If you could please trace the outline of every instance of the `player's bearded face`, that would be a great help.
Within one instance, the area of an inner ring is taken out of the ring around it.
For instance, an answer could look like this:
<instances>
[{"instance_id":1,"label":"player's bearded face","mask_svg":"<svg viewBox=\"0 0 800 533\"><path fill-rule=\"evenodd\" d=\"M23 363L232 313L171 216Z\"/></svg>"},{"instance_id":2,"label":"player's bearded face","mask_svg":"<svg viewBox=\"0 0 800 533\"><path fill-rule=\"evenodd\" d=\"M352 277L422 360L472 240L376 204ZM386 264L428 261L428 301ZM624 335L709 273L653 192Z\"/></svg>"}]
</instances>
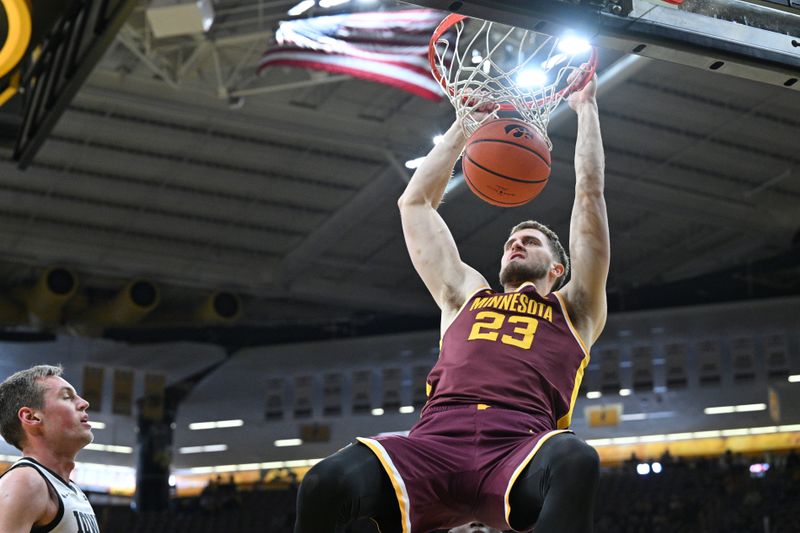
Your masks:
<instances>
[{"instance_id":1,"label":"player's bearded face","mask_svg":"<svg viewBox=\"0 0 800 533\"><path fill-rule=\"evenodd\" d=\"M506 286L518 286L527 281L533 281L541 279L548 275L550 264L543 261L511 261L502 267L499 275L501 285Z\"/></svg>"}]
</instances>

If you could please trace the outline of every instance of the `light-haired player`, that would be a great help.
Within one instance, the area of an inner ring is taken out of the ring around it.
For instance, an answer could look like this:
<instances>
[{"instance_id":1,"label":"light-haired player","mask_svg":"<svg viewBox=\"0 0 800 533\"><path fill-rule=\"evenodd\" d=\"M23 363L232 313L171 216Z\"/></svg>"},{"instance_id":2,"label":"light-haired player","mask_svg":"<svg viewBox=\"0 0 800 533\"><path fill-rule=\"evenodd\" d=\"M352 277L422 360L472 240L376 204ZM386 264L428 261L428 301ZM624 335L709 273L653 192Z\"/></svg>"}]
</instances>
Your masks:
<instances>
[{"instance_id":1,"label":"light-haired player","mask_svg":"<svg viewBox=\"0 0 800 533\"><path fill-rule=\"evenodd\" d=\"M36 531L55 533L100 533L92 507L84 493L69 478L75 466L75 459L79 451L94 440L86 411L89 405L62 376L61 366L39 365L13 374L0 384L0 432L5 440L23 452L23 457L12 465L0 478L0 533L30 533Z\"/></svg>"},{"instance_id":2,"label":"light-haired player","mask_svg":"<svg viewBox=\"0 0 800 533\"><path fill-rule=\"evenodd\" d=\"M556 234L538 222L526 221L513 228L502 249L499 292L492 290L483 275L462 261L454 239L437 209L466 139L457 120L415 172L399 202L405 241L415 268L441 310L441 349L438 361L428 376L429 398L410 434L363 438L314 466L300 485L296 533L333 533L359 516L373 518L383 533L422 533L476 521L496 529L548 533L590 533L600 465L596 451L567 429L591 347L604 327L607 311L605 290L610 254L608 223L604 195L604 160L596 101L596 79L570 96L568 102L579 118L575 155L575 198L572 208L568 257ZM476 119L486 118L486 109L478 109Z\"/></svg>"}]
</instances>

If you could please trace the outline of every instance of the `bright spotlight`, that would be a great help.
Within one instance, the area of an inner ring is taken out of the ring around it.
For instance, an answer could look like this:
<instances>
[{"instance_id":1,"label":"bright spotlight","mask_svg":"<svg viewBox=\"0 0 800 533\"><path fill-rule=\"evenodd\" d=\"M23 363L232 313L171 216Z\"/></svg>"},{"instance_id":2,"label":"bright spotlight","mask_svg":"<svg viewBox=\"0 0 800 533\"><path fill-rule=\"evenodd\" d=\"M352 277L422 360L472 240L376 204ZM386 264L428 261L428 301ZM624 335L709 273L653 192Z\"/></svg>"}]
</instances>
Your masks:
<instances>
[{"instance_id":1,"label":"bright spotlight","mask_svg":"<svg viewBox=\"0 0 800 533\"><path fill-rule=\"evenodd\" d=\"M568 35L560 38L558 45L558 50L564 53L571 55L587 52L592 47L586 39L573 35Z\"/></svg>"},{"instance_id":2,"label":"bright spotlight","mask_svg":"<svg viewBox=\"0 0 800 533\"><path fill-rule=\"evenodd\" d=\"M639 475L647 475L650 473L651 469L650 470L650 465L646 463L641 463L637 465L636 470Z\"/></svg>"},{"instance_id":3,"label":"bright spotlight","mask_svg":"<svg viewBox=\"0 0 800 533\"><path fill-rule=\"evenodd\" d=\"M651 466L652 472L655 474L659 474L663 471L662 466L659 462L653 462Z\"/></svg>"},{"instance_id":4,"label":"bright spotlight","mask_svg":"<svg viewBox=\"0 0 800 533\"><path fill-rule=\"evenodd\" d=\"M296 16L302 14L315 5L315 0L303 0L297 4L289 10L287 14L291 16Z\"/></svg>"},{"instance_id":5,"label":"bright spotlight","mask_svg":"<svg viewBox=\"0 0 800 533\"><path fill-rule=\"evenodd\" d=\"M480 64L483 59L479 50L477 49L473 49L472 51L471 58L471 62L474 64Z\"/></svg>"},{"instance_id":6,"label":"bright spotlight","mask_svg":"<svg viewBox=\"0 0 800 533\"><path fill-rule=\"evenodd\" d=\"M536 69L528 69L519 73L517 80L517 84L521 86L531 87L534 86L543 86L547 80L547 76L543 71Z\"/></svg>"}]
</instances>

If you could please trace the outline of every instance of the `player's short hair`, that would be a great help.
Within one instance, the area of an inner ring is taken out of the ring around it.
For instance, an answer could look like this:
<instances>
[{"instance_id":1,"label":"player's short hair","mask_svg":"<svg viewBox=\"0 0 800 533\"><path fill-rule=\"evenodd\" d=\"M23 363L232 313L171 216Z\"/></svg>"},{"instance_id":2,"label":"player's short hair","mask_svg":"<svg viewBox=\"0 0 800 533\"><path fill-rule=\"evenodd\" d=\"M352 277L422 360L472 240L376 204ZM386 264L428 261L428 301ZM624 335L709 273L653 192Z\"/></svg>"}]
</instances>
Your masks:
<instances>
[{"instance_id":1,"label":"player's short hair","mask_svg":"<svg viewBox=\"0 0 800 533\"><path fill-rule=\"evenodd\" d=\"M565 249L561 243L557 234L547 226L537 221L531 220L527 220L518 224L511 229L509 236L523 229L536 229L545 235L549 241L550 247L556 256L558 262L564 266L564 272L556 281L552 290L557 290L564 286L570 274L570 259Z\"/></svg>"},{"instance_id":2,"label":"player's short hair","mask_svg":"<svg viewBox=\"0 0 800 533\"><path fill-rule=\"evenodd\" d=\"M22 407L39 408L43 407L45 390L39 380L53 376L62 376L63 370L62 366L39 365L15 373L0 384L0 435L10 444L21 450L23 445L25 436L20 422L18 418L18 412Z\"/></svg>"}]
</instances>

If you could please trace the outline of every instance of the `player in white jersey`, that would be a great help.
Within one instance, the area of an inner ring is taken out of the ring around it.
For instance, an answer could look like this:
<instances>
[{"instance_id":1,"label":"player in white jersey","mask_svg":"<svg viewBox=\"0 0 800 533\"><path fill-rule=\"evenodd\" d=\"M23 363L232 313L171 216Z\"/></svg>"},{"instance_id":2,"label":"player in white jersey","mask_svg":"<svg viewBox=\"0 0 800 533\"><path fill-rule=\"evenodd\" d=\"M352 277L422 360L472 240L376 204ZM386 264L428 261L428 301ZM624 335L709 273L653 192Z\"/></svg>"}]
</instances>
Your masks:
<instances>
[{"instance_id":1,"label":"player in white jersey","mask_svg":"<svg viewBox=\"0 0 800 533\"><path fill-rule=\"evenodd\" d=\"M62 367L41 365L15 373L0 384L0 432L5 440L22 451L23 457L0 477L0 533L30 533L34 532L65 533L100 533L90 502L80 489L69 480L78 452L94 440L86 411L89 405L61 375Z\"/></svg>"}]
</instances>

